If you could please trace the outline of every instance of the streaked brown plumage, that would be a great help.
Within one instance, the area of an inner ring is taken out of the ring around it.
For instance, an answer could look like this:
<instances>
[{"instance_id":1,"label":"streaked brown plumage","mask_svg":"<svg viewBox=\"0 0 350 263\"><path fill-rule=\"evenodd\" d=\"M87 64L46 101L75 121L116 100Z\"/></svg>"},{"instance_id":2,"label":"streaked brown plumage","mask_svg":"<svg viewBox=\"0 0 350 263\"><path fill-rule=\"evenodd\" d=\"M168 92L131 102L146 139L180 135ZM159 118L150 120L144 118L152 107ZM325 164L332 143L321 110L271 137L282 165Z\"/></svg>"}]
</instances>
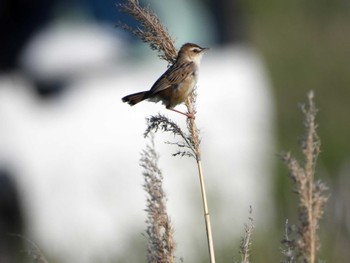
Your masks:
<instances>
[{"instance_id":1,"label":"streaked brown plumage","mask_svg":"<svg viewBox=\"0 0 350 263\"><path fill-rule=\"evenodd\" d=\"M209 48L203 48L195 44L189 43L185 43L181 48L178 54L176 62L155 82L150 90L131 94L122 98L122 101L127 103L132 106L144 100L148 100L153 102L157 102L161 101L165 105L167 109L172 110L192 118L194 117L192 113L188 114L172 109L177 105L184 102L192 91L196 84L198 79L198 70L203 53L203 51Z\"/></svg>"}]
</instances>

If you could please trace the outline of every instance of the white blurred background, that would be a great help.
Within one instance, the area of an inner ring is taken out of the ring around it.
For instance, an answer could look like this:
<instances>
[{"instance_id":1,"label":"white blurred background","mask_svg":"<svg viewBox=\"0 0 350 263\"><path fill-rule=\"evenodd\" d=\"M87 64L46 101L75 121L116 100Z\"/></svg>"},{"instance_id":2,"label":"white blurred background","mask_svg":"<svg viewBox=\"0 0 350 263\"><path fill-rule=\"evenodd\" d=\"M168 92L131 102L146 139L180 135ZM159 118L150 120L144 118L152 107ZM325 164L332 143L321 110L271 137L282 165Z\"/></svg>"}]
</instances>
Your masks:
<instances>
[{"instance_id":1,"label":"white blurred background","mask_svg":"<svg viewBox=\"0 0 350 263\"><path fill-rule=\"evenodd\" d=\"M1 235L20 233L36 242L48 258L58 262L133 262L145 259L147 240L141 235L145 228L145 194L142 188L143 180L139 163L140 153L148 142L142 135L145 129L145 118L158 113L164 114L175 120L181 127L185 127L185 117L165 109L163 105L145 102L131 108L120 99L130 93L149 89L157 78L167 69L167 63L158 59L157 54L139 41L114 26L119 20L133 23L120 13L112 1L54 1L47 3L38 0L26 7L24 3L8 1L2 8L2 19L12 21L1 27L2 57L0 77L0 189L6 189L2 192ZM155 10L176 40L178 49L184 42L192 42L212 48L203 58L198 86L198 111L196 119L202 138L202 158L216 247L231 246L242 234L251 204L256 227L267 231L273 223L273 205L271 191L274 152L274 108L270 85L260 55L244 40L244 20L239 17L239 7L236 2L203 4L198 1L192 3L168 1L151 2L151 8ZM164 177L164 186L168 197L169 213L174 226L178 257L188 262L195 262L206 256L205 228L195 161L191 159L172 157L175 147L163 143L175 139L160 133L156 135L156 146L160 155L160 164ZM0 262L12 262L17 248L7 236L1 244ZM225 28L219 24L226 22L235 26ZM10 15L19 15L15 23ZM17 32L6 36L7 30L13 32Z\"/></svg>"}]
</instances>

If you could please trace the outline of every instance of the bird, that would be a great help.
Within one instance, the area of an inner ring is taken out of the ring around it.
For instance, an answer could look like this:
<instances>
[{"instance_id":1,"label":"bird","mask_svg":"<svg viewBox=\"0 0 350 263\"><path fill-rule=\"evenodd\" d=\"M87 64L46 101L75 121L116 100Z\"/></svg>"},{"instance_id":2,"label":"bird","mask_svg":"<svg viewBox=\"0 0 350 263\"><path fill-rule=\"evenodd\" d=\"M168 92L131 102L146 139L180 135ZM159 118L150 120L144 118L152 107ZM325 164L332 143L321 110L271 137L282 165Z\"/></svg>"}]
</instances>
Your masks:
<instances>
[{"instance_id":1,"label":"bird","mask_svg":"<svg viewBox=\"0 0 350 263\"><path fill-rule=\"evenodd\" d=\"M165 105L166 109L168 109L184 115L190 118L194 118L194 113L184 113L173 108L177 105L183 103L193 90L197 83L200 63L204 52L210 48L199 47L199 45L191 43L185 43L180 49L175 61L157 80L153 85L150 90L133 93L122 98L122 101L127 103L132 106L142 101L147 100L156 103L160 101Z\"/></svg>"}]
</instances>

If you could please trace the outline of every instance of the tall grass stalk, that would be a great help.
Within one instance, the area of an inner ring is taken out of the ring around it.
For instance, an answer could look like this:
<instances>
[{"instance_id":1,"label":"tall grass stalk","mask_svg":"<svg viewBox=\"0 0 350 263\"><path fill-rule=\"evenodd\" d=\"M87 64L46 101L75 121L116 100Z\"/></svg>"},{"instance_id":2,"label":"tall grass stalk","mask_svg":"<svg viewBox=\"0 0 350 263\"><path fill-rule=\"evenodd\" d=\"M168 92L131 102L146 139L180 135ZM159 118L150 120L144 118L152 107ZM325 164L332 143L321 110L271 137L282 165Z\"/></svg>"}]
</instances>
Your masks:
<instances>
[{"instance_id":1,"label":"tall grass stalk","mask_svg":"<svg viewBox=\"0 0 350 263\"><path fill-rule=\"evenodd\" d=\"M175 263L175 243L173 239L173 233L174 233L166 207L166 195L163 189L163 176L158 164L158 155L155 149L153 134L151 137L151 144L147 145L146 149L142 152L141 157L140 164L143 169L144 183L144 188L147 194L147 206L146 210L147 214L147 219L146 221L147 225L146 234L148 239L147 260L148 263Z\"/></svg>"},{"instance_id":2,"label":"tall grass stalk","mask_svg":"<svg viewBox=\"0 0 350 263\"><path fill-rule=\"evenodd\" d=\"M199 132L195 123L195 119L191 118L187 118L187 127L190 133L191 137L192 144L195 150L195 157L197 164L198 171L201 191L201 196L203 204L205 222L209 253L210 257L210 262L215 263L215 254L211 224L209 211L206 193L205 184L202 167L200 143ZM196 114L196 103L197 93L195 88L190 97L186 101L187 111Z\"/></svg>"},{"instance_id":3,"label":"tall grass stalk","mask_svg":"<svg viewBox=\"0 0 350 263\"><path fill-rule=\"evenodd\" d=\"M249 219L248 217L249 223L245 224L245 233L243 237L241 239L241 243L239 248L239 252L241 256L241 263L249 263L250 261L250 254L252 242L252 234L255 226L254 225L252 214L252 208L250 205L249 215L250 214Z\"/></svg>"},{"instance_id":4,"label":"tall grass stalk","mask_svg":"<svg viewBox=\"0 0 350 263\"><path fill-rule=\"evenodd\" d=\"M316 115L317 111L314 101L314 94L312 91L308 93L308 103L301 108L305 116L304 124L305 128L305 134L301 141L301 146L304 159L301 163L289 153L285 153L281 154L281 158L287 166L291 178L294 184L299 200L299 212L298 210L299 222L296 231L297 238L293 241L289 240L283 240L284 244L287 245L289 253L285 256L289 259L285 262L290 262L293 257L302 261L300 262L316 263L317 251L319 247L319 242L317 234L317 230L319 226L319 222L324 212L324 206L328 199L328 195L325 193L327 189L326 185L320 181L315 181L316 165L318 157L320 153L320 140L317 133ZM292 252L290 248L293 248Z\"/></svg>"}]
</instances>

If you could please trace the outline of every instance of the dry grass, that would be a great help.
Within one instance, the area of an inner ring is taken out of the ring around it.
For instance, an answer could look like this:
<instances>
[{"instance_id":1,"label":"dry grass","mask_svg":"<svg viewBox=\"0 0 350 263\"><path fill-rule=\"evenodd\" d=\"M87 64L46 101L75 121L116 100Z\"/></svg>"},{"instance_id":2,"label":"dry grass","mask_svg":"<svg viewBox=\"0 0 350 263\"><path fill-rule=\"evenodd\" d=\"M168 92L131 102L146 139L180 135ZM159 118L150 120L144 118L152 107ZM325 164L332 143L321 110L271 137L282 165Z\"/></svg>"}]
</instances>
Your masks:
<instances>
[{"instance_id":1,"label":"dry grass","mask_svg":"<svg viewBox=\"0 0 350 263\"><path fill-rule=\"evenodd\" d=\"M129 14L136 19L139 23L138 28L133 28L126 24L120 23L117 26L122 28L130 32L139 38L144 42L150 45L151 49L158 51L160 58L165 60L170 63L174 63L176 59L177 55L177 51L174 44L175 42L166 29L162 24L157 16L148 8L140 6L139 1L137 0L129 0L122 4L118 5L122 11Z\"/></svg>"},{"instance_id":2,"label":"dry grass","mask_svg":"<svg viewBox=\"0 0 350 263\"><path fill-rule=\"evenodd\" d=\"M319 245L317 230L319 226L319 222L324 212L324 206L328 198L326 194L327 187L320 181L315 181L316 166L318 157L320 153L320 140L317 134L317 126L315 122L317 111L314 101L314 92L308 93L308 105L301 107L305 117L305 134L301 142L301 146L304 159L301 163L289 153L280 154L281 158L287 166L297 194L299 199L299 208L298 212L299 220L296 230L297 236L295 240L289 240L289 234L292 230L286 226L285 237L282 242L287 246L287 253L284 253L286 257L286 262L294 262L294 260L300 260L304 262L312 263L316 262L316 256Z\"/></svg>"},{"instance_id":3,"label":"dry grass","mask_svg":"<svg viewBox=\"0 0 350 263\"><path fill-rule=\"evenodd\" d=\"M245 235L242 237L240 247L239 252L241 256L241 263L249 263L251 247L252 243L252 235L254 228L254 224L252 214L252 207L250 207L249 215L250 213L250 215L248 219L249 221L249 223L245 225Z\"/></svg>"},{"instance_id":4,"label":"dry grass","mask_svg":"<svg viewBox=\"0 0 350 263\"><path fill-rule=\"evenodd\" d=\"M144 188L147 194L147 206L146 210L147 214L147 219L146 221L147 225L146 234L148 238L147 261L149 263L173 263L175 258L175 243L173 239L173 231L169 217L166 208L166 195L163 189L162 182L163 178L162 173L158 166L158 156L155 150L153 136L151 136L151 142L142 153L140 164L143 169L144 183Z\"/></svg>"}]
</instances>

